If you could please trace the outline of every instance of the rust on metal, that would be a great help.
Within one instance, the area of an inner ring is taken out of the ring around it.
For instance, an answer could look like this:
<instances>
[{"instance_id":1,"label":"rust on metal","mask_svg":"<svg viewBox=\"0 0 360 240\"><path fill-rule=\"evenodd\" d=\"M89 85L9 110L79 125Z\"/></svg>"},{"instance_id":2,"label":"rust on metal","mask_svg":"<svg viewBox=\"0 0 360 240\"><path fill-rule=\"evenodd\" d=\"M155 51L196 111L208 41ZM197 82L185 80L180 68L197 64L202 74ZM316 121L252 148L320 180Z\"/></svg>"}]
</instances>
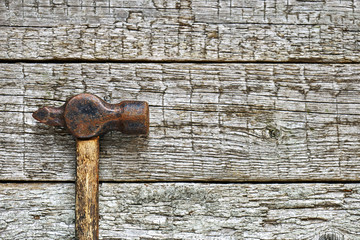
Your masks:
<instances>
[{"instance_id":1,"label":"rust on metal","mask_svg":"<svg viewBox=\"0 0 360 240\"><path fill-rule=\"evenodd\" d=\"M117 130L127 134L148 134L149 128L149 110L148 103L143 101L123 101L118 104L109 104L93 94L84 93L72 97L66 101L64 105L60 107L44 107L39 109L33 113L33 117L37 120L48 125L65 127L72 134L77 138L82 139L86 139L102 135L110 131Z\"/></svg>"},{"instance_id":2,"label":"rust on metal","mask_svg":"<svg viewBox=\"0 0 360 240\"><path fill-rule=\"evenodd\" d=\"M81 240L99 240L99 207L98 203L99 189L99 136L113 130L118 130L127 134L147 134L149 130L149 108L147 103L142 101L123 101L118 104L110 104L91 94L84 93L74 96L67 100L63 106L59 107L44 107L39 109L33 113L33 117L42 123L54 126L64 127L77 138L77 154L75 212L75 225L76 239Z\"/></svg>"}]
</instances>

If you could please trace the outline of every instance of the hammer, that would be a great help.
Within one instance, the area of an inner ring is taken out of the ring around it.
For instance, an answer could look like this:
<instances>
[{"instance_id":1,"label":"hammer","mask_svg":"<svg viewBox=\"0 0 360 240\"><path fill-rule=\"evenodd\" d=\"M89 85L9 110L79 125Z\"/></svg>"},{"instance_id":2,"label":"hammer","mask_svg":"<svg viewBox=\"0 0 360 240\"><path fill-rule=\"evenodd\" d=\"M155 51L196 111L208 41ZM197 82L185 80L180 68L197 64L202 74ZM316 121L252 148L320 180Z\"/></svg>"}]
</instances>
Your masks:
<instances>
[{"instance_id":1,"label":"hammer","mask_svg":"<svg viewBox=\"0 0 360 240\"><path fill-rule=\"evenodd\" d=\"M84 93L72 97L67 100L63 106L59 107L53 107L47 106L39 109L33 113L33 117L40 122L52 126L65 127L76 139L77 156L76 159L76 178L75 225L76 239L81 240L95 240L99 239L99 208L98 204L99 188L99 136L111 131L116 130L126 134L148 134L149 128L149 108L147 102L139 101L123 101L118 104L110 104L91 94Z\"/></svg>"}]
</instances>

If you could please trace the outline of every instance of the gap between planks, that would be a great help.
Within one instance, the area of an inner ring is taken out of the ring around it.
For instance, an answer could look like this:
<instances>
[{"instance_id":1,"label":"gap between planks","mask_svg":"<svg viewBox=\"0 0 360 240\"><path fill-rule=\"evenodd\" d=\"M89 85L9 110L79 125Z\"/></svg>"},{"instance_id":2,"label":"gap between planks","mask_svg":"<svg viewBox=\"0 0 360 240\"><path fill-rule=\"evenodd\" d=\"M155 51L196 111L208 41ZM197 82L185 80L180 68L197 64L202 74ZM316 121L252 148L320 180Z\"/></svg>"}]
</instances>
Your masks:
<instances>
[{"instance_id":1,"label":"gap between planks","mask_svg":"<svg viewBox=\"0 0 360 240\"><path fill-rule=\"evenodd\" d=\"M287 180L281 181L237 181L239 182L231 181L204 181L200 180L178 181L177 180L171 181L172 180L164 181L161 180L157 181L153 180L145 181L143 180L139 181L133 180L135 181L99 181L99 184L107 183L116 184L130 184L134 183L141 184L151 184L158 183L162 184L181 183L187 183L210 184L236 184L240 185L251 184L266 184L270 185L275 184L360 184L360 180L358 181L344 180L339 181L337 180L313 180L285 181ZM19 184L31 184L35 183L44 184L57 184L59 183L64 184L71 183L75 184L75 181L65 180L58 180L60 181L54 180L49 181L43 180L0 180L0 184L12 184L10 183Z\"/></svg>"},{"instance_id":2,"label":"gap between planks","mask_svg":"<svg viewBox=\"0 0 360 240\"><path fill-rule=\"evenodd\" d=\"M114 64L118 63L127 64L131 64L135 63L142 64L174 64L178 63L185 64L325 64L360 64L360 61L324 61L320 59L313 58L305 59L293 59L290 61L261 61L257 60L253 61L225 60L220 60L216 61L212 60L199 60L175 59L165 60L149 59L119 60L93 59L75 59L67 58L65 59L0 59L0 64L11 64L22 63L45 64L84 64L88 63L99 64Z\"/></svg>"}]
</instances>

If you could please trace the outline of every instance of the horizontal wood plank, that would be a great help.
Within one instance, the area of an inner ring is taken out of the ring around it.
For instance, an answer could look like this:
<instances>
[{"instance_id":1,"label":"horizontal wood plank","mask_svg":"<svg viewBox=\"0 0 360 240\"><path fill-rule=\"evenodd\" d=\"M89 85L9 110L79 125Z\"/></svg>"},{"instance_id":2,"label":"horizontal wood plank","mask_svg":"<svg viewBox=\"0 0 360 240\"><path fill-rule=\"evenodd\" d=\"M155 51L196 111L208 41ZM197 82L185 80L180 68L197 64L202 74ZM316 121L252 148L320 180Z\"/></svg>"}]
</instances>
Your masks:
<instances>
[{"instance_id":1,"label":"horizontal wood plank","mask_svg":"<svg viewBox=\"0 0 360 240\"><path fill-rule=\"evenodd\" d=\"M100 141L100 180L105 181L302 181L358 181L360 177L360 124L360 104L357 100L360 93L360 64L337 65L319 64L127 64L0 64L0 86L1 110L0 125L1 132L0 151L0 180L50 180L73 181L75 177L75 140L62 129L47 126L36 122L31 115L37 108L46 105L61 106L67 97L83 92L94 93L114 104L122 99L148 101L150 105L150 134L148 138L123 135L117 132L105 135Z\"/></svg>"},{"instance_id":2,"label":"horizontal wood plank","mask_svg":"<svg viewBox=\"0 0 360 240\"><path fill-rule=\"evenodd\" d=\"M360 18L359 4L352 0L304 1L290 0L258 0L254 1L232 0L219 1L199 0L179 0L175 1L161 0L110 0L104 1L82 0L62 0L56 1L34 0L0 1L0 59L55 60L73 59L92 60L156 60L179 61L247 61L334 62L360 62L360 38L359 30Z\"/></svg>"},{"instance_id":3,"label":"horizontal wood plank","mask_svg":"<svg viewBox=\"0 0 360 240\"><path fill-rule=\"evenodd\" d=\"M100 239L259 239L263 240L278 239L309 239L313 240L334 239L359 239L360 219L358 212L360 205L360 189L359 184L193 184L178 183L156 184L102 184L100 190ZM2 239L52 239L74 239L74 197L75 191L74 184L38 184L0 184L0 235ZM333 238L324 238L331 234Z\"/></svg>"}]
</instances>

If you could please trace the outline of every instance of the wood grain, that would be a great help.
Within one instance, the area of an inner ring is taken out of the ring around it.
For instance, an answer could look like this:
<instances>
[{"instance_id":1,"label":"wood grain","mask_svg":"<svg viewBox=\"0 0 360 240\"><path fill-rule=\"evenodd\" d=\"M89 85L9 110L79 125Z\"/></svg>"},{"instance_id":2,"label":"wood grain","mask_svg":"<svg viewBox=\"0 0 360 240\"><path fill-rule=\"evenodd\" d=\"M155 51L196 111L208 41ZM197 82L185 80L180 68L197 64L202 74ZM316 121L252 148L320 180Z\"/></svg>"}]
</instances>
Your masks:
<instances>
[{"instance_id":1,"label":"wood grain","mask_svg":"<svg viewBox=\"0 0 360 240\"><path fill-rule=\"evenodd\" d=\"M132 184L102 184L100 188L100 239L259 239L263 240L280 239L298 239L323 240L322 236L330 235L343 236L338 239L359 239L360 221L358 211L360 204L360 188L358 184L203 184L187 183L145 184L136 183ZM0 235L3 240L32 239L74 239L74 198L75 188L74 184L32 184L0 184Z\"/></svg>"},{"instance_id":2,"label":"wood grain","mask_svg":"<svg viewBox=\"0 0 360 240\"><path fill-rule=\"evenodd\" d=\"M359 30L360 18L360 9L357 1L345 0L310 1L284 0L258 0L254 1L234 0L211 1L207 0L179 0L175 1L161 0L111 0L106 1L76 0L45 1L41 0L13 0L0 2L0 59L65 60L141 60L152 61L156 60L177 61L243 61L308 62L359 62L360 40Z\"/></svg>"},{"instance_id":3,"label":"wood grain","mask_svg":"<svg viewBox=\"0 0 360 240\"><path fill-rule=\"evenodd\" d=\"M77 240L99 240L99 165L99 137L95 137L87 140L76 139L76 152L77 156L76 165L75 208L75 234Z\"/></svg>"},{"instance_id":4,"label":"wood grain","mask_svg":"<svg viewBox=\"0 0 360 240\"><path fill-rule=\"evenodd\" d=\"M0 86L1 110L0 125L1 132L0 151L0 180L50 180L75 181L75 140L63 130L38 124L30 114L42 105L62 105L66 98L81 92L91 92L114 103L124 100L139 100L148 101L150 105L150 134L148 138L128 136L115 132L105 135L100 141L100 181L318 181L358 181L360 177L360 136L359 121L360 105L357 100L360 92L360 64L140 64L0 64Z\"/></svg>"},{"instance_id":5,"label":"wood grain","mask_svg":"<svg viewBox=\"0 0 360 240\"><path fill-rule=\"evenodd\" d=\"M360 3L353 0L217 0L101 0L0 0L0 190L0 239L75 239L75 183L28 183L28 181L75 181L76 141L63 130L37 124L30 114L42 105L62 105L67 97L83 92L94 93L113 103L128 99L144 100L150 103L151 126L149 138L127 136L113 132L101 138L100 157L100 239L277 239L342 240L359 239L360 184L297 184L288 182L360 181L360 105L359 101L360 51ZM188 183L114 183L118 182L184 181ZM285 184L239 183L234 182L275 182ZM3 183L7 181L21 181L17 184ZM35 64L16 63L24 60ZM189 183L197 181L214 183ZM222 181L234 183L218 184Z\"/></svg>"}]
</instances>

